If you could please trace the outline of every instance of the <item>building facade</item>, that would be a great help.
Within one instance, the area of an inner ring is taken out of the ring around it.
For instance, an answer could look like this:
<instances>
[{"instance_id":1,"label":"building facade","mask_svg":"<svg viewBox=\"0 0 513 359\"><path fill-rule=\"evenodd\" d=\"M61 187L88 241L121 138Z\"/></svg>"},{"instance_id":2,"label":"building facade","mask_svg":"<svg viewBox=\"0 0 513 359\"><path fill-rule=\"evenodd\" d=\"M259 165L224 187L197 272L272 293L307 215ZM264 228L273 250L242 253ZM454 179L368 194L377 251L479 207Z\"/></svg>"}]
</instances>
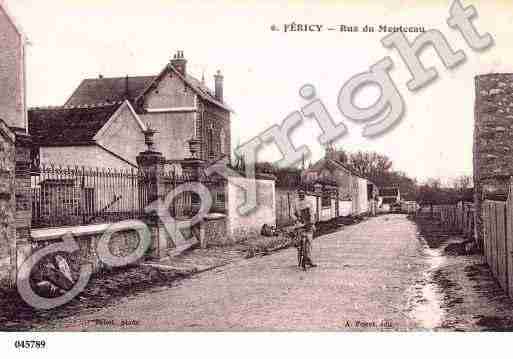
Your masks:
<instances>
[{"instance_id":1,"label":"building facade","mask_svg":"<svg viewBox=\"0 0 513 359\"><path fill-rule=\"evenodd\" d=\"M178 163L185 158L190 157L187 142L193 138L200 140L200 159L210 162L226 159L230 160L231 147L230 108L224 103L223 92L223 75L219 72L214 76L214 91L187 72L187 62L182 51L178 51L158 75L110 78L85 79L66 102L63 108L72 108L90 106L106 103L117 103L128 101L143 124L156 131L154 138L156 150L160 151L168 161L174 161ZM126 145L133 145L132 138L126 136Z\"/></svg>"},{"instance_id":2,"label":"building facade","mask_svg":"<svg viewBox=\"0 0 513 359\"><path fill-rule=\"evenodd\" d=\"M26 87L25 51L26 45L26 38L14 19L10 14L4 3L0 0L0 117L9 127L19 129L26 130L27 126L26 103L25 87Z\"/></svg>"},{"instance_id":3,"label":"building facade","mask_svg":"<svg viewBox=\"0 0 513 359\"><path fill-rule=\"evenodd\" d=\"M30 203L30 179L28 175L28 165L30 157L29 139L27 133L26 99L25 92L26 88L25 51L27 40L21 29L6 7L4 2L0 0L0 284L7 280L12 284L16 281L17 273L17 267L24 259L24 246L27 242L31 218Z\"/></svg>"},{"instance_id":4,"label":"building facade","mask_svg":"<svg viewBox=\"0 0 513 359\"><path fill-rule=\"evenodd\" d=\"M339 202L338 207L339 215L346 215L347 203L350 203L350 214L355 215L360 215L369 212L368 184L369 180L358 174L348 166L340 162L336 158L336 153L332 148L327 148L325 157L321 159L307 169L302 172L302 180L306 185L319 186L325 192L331 188L337 189ZM324 200L327 209L331 206L327 200Z\"/></svg>"}]
</instances>

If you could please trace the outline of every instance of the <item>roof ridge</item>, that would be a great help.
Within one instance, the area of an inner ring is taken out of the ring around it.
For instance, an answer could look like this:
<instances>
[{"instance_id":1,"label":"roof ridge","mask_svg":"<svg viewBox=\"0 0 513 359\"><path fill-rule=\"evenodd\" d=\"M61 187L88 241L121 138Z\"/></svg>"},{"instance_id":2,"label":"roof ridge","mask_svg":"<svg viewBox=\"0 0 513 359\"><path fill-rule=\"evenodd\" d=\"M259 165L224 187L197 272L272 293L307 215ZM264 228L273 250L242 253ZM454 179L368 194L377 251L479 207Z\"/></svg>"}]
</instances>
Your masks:
<instances>
[{"instance_id":1,"label":"roof ridge","mask_svg":"<svg viewBox=\"0 0 513 359\"><path fill-rule=\"evenodd\" d=\"M53 106L49 105L47 106L36 106L30 107L29 106L28 111L41 110L48 110L59 109L63 107L61 106Z\"/></svg>"},{"instance_id":2,"label":"roof ridge","mask_svg":"<svg viewBox=\"0 0 513 359\"><path fill-rule=\"evenodd\" d=\"M106 102L87 104L72 105L52 106L41 106L31 107L28 109L29 111L40 110L63 110L80 109L95 108L106 107L116 105L120 105L125 102L123 101L114 101L110 102Z\"/></svg>"},{"instance_id":3,"label":"roof ridge","mask_svg":"<svg viewBox=\"0 0 513 359\"><path fill-rule=\"evenodd\" d=\"M97 77L91 78L84 78L83 81L88 81L98 80L96 81L105 80L114 80L114 79L118 80L122 80L126 78L127 77L126 75L124 76L102 77L101 78ZM154 78L158 76L159 75L129 75L128 77L129 79L134 78Z\"/></svg>"}]
</instances>

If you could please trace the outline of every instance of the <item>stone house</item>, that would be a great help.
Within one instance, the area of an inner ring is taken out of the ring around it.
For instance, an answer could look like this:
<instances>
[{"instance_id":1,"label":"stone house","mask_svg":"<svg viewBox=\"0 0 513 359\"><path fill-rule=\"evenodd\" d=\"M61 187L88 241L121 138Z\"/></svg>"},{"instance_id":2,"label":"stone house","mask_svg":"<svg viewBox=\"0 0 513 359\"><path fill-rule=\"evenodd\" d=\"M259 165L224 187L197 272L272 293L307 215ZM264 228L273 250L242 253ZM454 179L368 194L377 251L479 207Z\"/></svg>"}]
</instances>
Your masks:
<instances>
[{"instance_id":1,"label":"stone house","mask_svg":"<svg viewBox=\"0 0 513 359\"><path fill-rule=\"evenodd\" d=\"M223 75L218 71L214 78L215 90L210 90L203 80L198 80L187 72L187 62L182 51L178 51L170 62L166 64L159 74L152 76L131 76L112 78L99 77L95 79L84 79L64 105L64 108L88 107L128 101L141 122L145 125L157 131L154 137L155 147L169 161L178 163L189 156L187 141L194 138L200 141L200 159L210 162L224 158L229 159L231 150L230 109L223 101ZM137 145L142 144L141 127L133 127L131 122L126 122L130 129L119 129L127 133L132 130L140 133L125 137L124 144L119 143L118 147L134 145L133 136L140 138ZM124 159L132 163L134 157ZM122 142L122 136L118 136L118 140Z\"/></svg>"}]
</instances>

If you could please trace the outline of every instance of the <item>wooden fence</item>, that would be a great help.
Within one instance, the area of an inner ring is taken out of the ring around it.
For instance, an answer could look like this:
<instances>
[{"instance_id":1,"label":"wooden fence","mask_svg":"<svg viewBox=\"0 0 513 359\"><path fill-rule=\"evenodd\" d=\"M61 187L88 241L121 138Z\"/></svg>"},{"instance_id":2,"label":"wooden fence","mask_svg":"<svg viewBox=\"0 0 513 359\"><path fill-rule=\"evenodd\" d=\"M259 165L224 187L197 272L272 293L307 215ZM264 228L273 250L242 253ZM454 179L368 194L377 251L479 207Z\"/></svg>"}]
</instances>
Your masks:
<instances>
[{"instance_id":1,"label":"wooden fence","mask_svg":"<svg viewBox=\"0 0 513 359\"><path fill-rule=\"evenodd\" d=\"M441 225L445 231L462 233L467 238L473 238L474 228L474 208L473 203L464 202L460 202L455 205L444 205L436 206L434 213L440 216Z\"/></svg>"},{"instance_id":2,"label":"wooden fence","mask_svg":"<svg viewBox=\"0 0 513 359\"><path fill-rule=\"evenodd\" d=\"M507 201L488 200L484 200L482 204L482 211L484 242L484 256L494 275L504 290L513 298L513 259L512 255L513 247L513 199L510 192Z\"/></svg>"}]
</instances>

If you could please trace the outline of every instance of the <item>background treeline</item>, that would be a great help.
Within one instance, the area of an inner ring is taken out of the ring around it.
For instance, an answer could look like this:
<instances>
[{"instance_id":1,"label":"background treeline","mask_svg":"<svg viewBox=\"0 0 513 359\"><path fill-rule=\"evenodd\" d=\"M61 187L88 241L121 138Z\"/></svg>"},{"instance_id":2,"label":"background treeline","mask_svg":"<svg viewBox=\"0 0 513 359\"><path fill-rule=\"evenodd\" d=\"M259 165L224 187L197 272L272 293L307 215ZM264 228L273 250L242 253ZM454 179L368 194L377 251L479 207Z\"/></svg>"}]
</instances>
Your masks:
<instances>
[{"instance_id":1,"label":"background treeline","mask_svg":"<svg viewBox=\"0 0 513 359\"><path fill-rule=\"evenodd\" d=\"M432 179L419 183L416 178L409 177L406 173L394 169L392 160L387 155L372 151L368 152L364 151L350 152L339 149L334 151L334 159L344 165L350 168L356 173L368 179L380 187L399 187L403 200L413 200L422 205L428 205L454 203L462 200L473 201L473 189L472 176L461 176L453 179L444 185L440 179ZM297 188L301 183L301 174L304 164L300 164L296 167L279 167L269 162L258 162L256 166L256 172L272 174L276 177L276 186L282 188ZM244 170L244 160L236 156L233 167Z\"/></svg>"}]
</instances>

